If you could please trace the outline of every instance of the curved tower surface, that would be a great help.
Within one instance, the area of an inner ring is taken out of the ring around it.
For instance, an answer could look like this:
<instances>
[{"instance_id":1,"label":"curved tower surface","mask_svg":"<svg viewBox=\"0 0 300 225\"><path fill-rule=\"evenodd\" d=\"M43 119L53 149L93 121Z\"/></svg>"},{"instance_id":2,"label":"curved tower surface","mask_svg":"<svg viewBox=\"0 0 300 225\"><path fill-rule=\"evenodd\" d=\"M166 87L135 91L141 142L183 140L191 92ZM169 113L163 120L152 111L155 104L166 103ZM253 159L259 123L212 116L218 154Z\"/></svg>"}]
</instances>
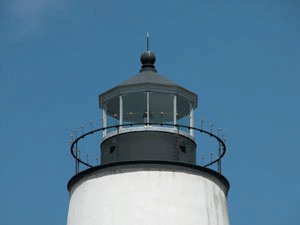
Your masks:
<instances>
[{"instance_id":1,"label":"curved tower surface","mask_svg":"<svg viewBox=\"0 0 300 225\"><path fill-rule=\"evenodd\" d=\"M76 175L71 178L68 184L70 198L67 225L183 225L229 225L229 221L227 205L227 196L229 188L229 182L221 173L221 158L225 155L226 148L224 141L217 135L199 128L194 127L194 111L197 106L197 95L158 74L155 68L155 55L149 51L145 51L141 56L142 67L137 75L98 96L99 104L103 112L103 127L84 134L72 141L71 152L75 159L76 167ZM202 135L208 135L216 140L219 147L216 159L205 165L197 165L196 157L197 153L196 132ZM94 166L80 158L79 142L89 135L96 135L97 131L102 133L99 158L101 163ZM214 163L218 164L218 171L206 168ZM82 164L88 168L80 172L78 166Z\"/></svg>"}]
</instances>

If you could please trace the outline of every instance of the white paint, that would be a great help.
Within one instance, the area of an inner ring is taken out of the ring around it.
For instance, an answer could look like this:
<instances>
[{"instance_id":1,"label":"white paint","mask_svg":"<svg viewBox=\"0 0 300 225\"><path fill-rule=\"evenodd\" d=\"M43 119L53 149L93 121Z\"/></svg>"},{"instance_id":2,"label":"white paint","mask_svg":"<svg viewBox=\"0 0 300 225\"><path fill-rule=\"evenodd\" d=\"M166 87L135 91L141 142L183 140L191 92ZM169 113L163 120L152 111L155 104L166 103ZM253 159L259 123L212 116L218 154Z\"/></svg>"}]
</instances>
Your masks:
<instances>
[{"instance_id":1,"label":"white paint","mask_svg":"<svg viewBox=\"0 0 300 225\"><path fill-rule=\"evenodd\" d=\"M107 126L107 118L106 109L107 111L106 103L103 108L103 128L106 128ZM107 130L105 130L107 129L103 130L103 136L104 138L107 134Z\"/></svg>"},{"instance_id":2,"label":"white paint","mask_svg":"<svg viewBox=\"0 0 300 225\"><path fill-rule=\"evenodd\" d=\"M173 104L173 109L174 123L175 125L177 123L177 119L176 115L177 111L177 95L174 95Z\"/></svg>"},{"instance_id":3,"label":"white paint","mask_svg":"<svg viewBox=\"0 0 300 225\"><path fill-rule=\"evenodd\" d=\"M194 111L192 103L190 103L190 117L189 115L190 121L190 127L194 127ZM194 136L194 129L190 129L190 135Z\"/></svg>"},{"instance_id":4,"label":"white paint","mask_svg":"<svg viewBox=\"0 0 300 225\"><path fill-rule=\"evenodd\" d=\"M120 104L119 104L120 106L119 111L120 109L119 115L120 113L120 119L119 117L120 121L120 125L123 125L123 99L121 94L119 97Z\"/></svg>"},{"instance_id":5,"label":"white paint","mask_svg":"<svg viewBox=\"0 0 300 225\"><path fill-rule=\"evenodd\" d=\"M89 175L73 187L70 200L68 219L67 225L174 225L229 225L229 221L227 209L227 203L224 188L218 180L210 178L211 175L203 173L203 175L180 172L169 171L165 169L157 170L152 169L144 170L133 169L129 170L113 170L109 172L102 173L98 171L94 175Z\"/></svg>"},{"instance_id":6,"label":"white paint","mask_svg":"<svg viewBox=\"0 0 300 225\"><path fill-rule=\"evenodd\" d=\"M147 123L151 122L150 121L150 108L149 110L150 105L149 98L150 100L149 93L148 91L147 94Z\"/></svg>"}]
</instances>

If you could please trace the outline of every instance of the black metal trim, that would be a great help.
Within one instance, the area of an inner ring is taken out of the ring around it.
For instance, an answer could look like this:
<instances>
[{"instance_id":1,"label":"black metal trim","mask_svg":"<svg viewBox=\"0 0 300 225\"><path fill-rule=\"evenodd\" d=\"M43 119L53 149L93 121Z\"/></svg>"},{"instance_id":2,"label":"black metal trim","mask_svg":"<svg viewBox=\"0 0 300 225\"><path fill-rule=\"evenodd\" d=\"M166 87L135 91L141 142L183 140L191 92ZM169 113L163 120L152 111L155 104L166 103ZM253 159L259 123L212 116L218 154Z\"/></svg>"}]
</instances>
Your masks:
<instances>
[{"instance_id":1,"label":"black metal trim","mask_svg":"<svg viewBox=\"0 0 300 225\"><path fill-rule=\"evenodd\" d=\"M113 170L117 169L134 168L149 168L160 169L167 168L180 171L193 172L203 172L208 174L217 179L224 185L226 189L226 197L230 187L229 181L221 174L213 170L201 166L178 162L163 161L151 160L140 160L138 161L126 161L107 164L96 166L85 170L73 176L69 181L67 185L68 191L70 192L72 188L75 184L81 180L86 176L94 172L98 171Z\"/></svg>"},{"instance_id":2,"label":"black metal trim","mask_svg":"<svg viewBox=\"0 0 300 225\"><path fill-rule=\"evenodd\" d=\"M204 133L209 135L214 138L222 145L222 149L223 151L221 155L215 160L203 166L204 167L210 166L211 165L221 160L221 158L225 155L226 151L226 146L222 139L212 133L205 130L193 127L182 125L175 124L161 123L131 123L133 124L128 124L116 125L103 128L96 129L86 133L77 138L74 142L72 142L70 150L72 155L78 163L78 164L81 163L91 168L93 167L93 166L83 161L79 158L78 159L77 154L74 153L74 147L76 147L79 140L84 138L88 135L92 134L96 132L103 131L112 128L116 128L119 130L120 127L130 126L137 125L155 125L166 126L177 127L178 131L180 127L196 130L200 132L200 133Z\"/></svg>"}]
</instances>

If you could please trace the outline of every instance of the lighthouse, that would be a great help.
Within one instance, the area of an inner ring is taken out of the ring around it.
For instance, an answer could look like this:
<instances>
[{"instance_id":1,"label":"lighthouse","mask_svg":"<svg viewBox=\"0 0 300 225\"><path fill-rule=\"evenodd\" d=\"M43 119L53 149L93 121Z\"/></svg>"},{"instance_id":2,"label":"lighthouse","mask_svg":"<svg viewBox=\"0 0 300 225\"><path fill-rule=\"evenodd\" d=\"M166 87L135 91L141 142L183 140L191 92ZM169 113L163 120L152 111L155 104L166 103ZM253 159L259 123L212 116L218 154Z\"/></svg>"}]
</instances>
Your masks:
<instances>
[{"instance_id":1,"label":"lighthouse","mask_svg":"<svg viewBox=\"0 0 300 225\"><path fill-rule=\"evenodd\" d=\"M75 137L71 144L71 153L75 160L75 175L68 181L68 189L70 197L67 225L229 225L229 220L227 204L227 196L229 189L229 182L221 173L221 159L226 151L224 139L210 130L206 131L202 126L197 128L194 124L195 116L194 112L197 107L198 95L158 74L155 65L156 58L153 52L146 50L140 58L142 64L138 74L99 95L99 105L102 112L102 127L96 128ZM218 148L216 153L211 155L211 161L206 164L200 164L196 159L200 155L197 145L196 133L200 135L205 135L214 140ZM88 141L88 136L99 135L99 145L97 163L93 164L83 157L82 150L78 151L81 141ZM217 170L210 169L209 166L217 164Z\"/></svg>"}]
</instances>

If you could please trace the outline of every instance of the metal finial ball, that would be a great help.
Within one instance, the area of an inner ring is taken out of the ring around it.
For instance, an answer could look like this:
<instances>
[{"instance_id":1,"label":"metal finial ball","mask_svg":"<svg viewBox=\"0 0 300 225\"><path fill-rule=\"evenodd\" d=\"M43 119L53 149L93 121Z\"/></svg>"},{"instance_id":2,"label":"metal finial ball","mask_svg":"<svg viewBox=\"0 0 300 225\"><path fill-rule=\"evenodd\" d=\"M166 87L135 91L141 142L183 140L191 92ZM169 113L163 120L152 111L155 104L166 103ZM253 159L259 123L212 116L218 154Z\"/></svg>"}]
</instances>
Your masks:
<instances>
[{"instance_id":1,"label":"metal finial ball","mask_svg":"<svg viewBox=\"0 0 300 225\"><path fill-rule=\"evenodd\" d=\"M149 51L145 51L141 56L140 58L141 62L143 65L148 64L154 65L153 64L155 63L156 59L155 55L153 55L155 54Z\"/></svg>"}]
</instances>

